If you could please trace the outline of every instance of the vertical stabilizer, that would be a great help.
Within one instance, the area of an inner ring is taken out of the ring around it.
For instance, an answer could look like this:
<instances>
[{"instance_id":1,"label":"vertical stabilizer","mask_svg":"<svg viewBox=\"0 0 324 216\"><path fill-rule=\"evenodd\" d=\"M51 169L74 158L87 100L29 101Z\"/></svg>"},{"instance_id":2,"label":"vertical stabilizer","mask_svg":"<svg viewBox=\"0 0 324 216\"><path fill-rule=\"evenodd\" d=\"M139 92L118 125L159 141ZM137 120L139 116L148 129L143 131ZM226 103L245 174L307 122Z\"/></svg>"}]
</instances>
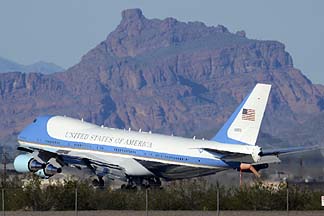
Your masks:
<instances>
[{"instance_id":1,"label":"vertical stabilizer","mask_svg":"<svg viewBox=\"0 0 324 216\"><path fill-rule=\"evenodd\" d=\"M270 91L272 85L258 83L254 88L251 93L247 96L239 106L217 134L211 139L214 141L231 144L242 144L255 145L258 135L263 117Z\"/></svg>"}]
</instances>

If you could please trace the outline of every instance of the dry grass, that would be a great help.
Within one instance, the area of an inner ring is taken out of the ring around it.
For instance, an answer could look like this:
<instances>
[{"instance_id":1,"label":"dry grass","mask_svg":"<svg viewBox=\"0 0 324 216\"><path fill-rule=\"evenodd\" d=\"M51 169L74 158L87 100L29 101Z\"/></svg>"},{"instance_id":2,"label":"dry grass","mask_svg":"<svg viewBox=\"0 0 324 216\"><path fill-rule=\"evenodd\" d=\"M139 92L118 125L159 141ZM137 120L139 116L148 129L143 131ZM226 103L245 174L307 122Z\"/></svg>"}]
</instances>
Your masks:
<instances>
[{"instance_id":1,"label":"dry grass","mask_svg":"<svg viewBox=\"0 0 324 216\"><path fill-rule=\"evenodd\" d=\"M146 211L79 211L77 215L80 216L146 216ZM217 212L213 211L149 211L149 216L217 216ZM219 216L287 216L287 212L283 211L221 211ZM8 216L74 216L77 214L73 211L48 211L40 212L34 211L36 212L30 211L18 211L14 212L6 212L5 215ZM290 211L289 214L291 216L324 216L324 211Z\"/></svg>"}]
</instances>

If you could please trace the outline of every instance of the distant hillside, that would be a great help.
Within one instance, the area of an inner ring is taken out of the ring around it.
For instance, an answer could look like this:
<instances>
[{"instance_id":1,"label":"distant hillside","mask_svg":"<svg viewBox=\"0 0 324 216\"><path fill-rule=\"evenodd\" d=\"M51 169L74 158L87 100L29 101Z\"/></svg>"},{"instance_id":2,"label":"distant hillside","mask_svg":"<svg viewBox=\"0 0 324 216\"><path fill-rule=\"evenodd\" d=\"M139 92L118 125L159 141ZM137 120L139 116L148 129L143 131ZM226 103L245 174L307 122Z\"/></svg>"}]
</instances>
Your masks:
<instances>
[{"instance_id":1,"label":"distant hillside","mask_svg":"<svg viewBox=\"0 0 324 216\"><path fill-rule=\"evenodd\" d=\"M17 71L26 73L33 72L39 73L48 74L56 72L64 71L64 69L59 66L56 65L56 64L40 61L30 65L22 65L6 59L1 57L0 58L0 73L9 72L17 72Z\"/></svg>"},{"instance_id":2,"label":"distant hillside","mask_svg":"<svg viewBox=\"0 0 324 216\"><path fill-rule=\"evenodd\" d=\"M80 62L64 72L47 75L40 74L8 73L0 74L0 138L14 136L27 124L40 114L60 114L84 119L88 121L112 127L140 129L149 131L186 136L192 136L199 133L213 130L220 127L242 100L252 89L257 82L272 83L272 89L262 128L263 140L275 140L284 143L281 139L274 138L290 132L293 127L298 128L324 111L324 86L314 85L298 69L294 68L292 58L282 43L275 41L265 41L249 39L242 32L232 33L224 26L207 26L200 22L184 23L169 17L163 20L146 18L139 9L130 9L122 12L121 22L107 38L83 56Z\"/></svg>"},{"instance_id":3,"label":"distant hillside","mask_svg":"<svg viewBox=\"0 0 324 216\"><path fill-rule=\"evenodd\" d=\"M283 134L282 135L282 139L288 140L290 145L293 146L312 145L318 145L324 147L324 140L323 142L324 134L324 112L322 112L309 119L300 125L292 127L290 129L287 133ZM324 148L323 151L324 153Z\"/></svg>"}]
</instances>

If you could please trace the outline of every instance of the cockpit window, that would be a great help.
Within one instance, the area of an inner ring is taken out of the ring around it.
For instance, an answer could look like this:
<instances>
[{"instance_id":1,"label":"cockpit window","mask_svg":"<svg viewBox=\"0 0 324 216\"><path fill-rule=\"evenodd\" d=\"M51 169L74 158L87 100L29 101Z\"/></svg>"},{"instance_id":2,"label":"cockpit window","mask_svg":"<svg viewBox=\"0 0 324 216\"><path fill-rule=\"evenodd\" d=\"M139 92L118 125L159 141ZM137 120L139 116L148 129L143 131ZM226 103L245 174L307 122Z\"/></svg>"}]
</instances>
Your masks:
<instances>
[{"instance_id":1,"label":"cockpit window","mask_svg":"<svg viewBox=\"0 0 324 216\"><path fill-rule=\"evenodd\" d=\"M34 123L38 120L36 119L34 119L33 122Z\"/></svg>"}]
</instances>

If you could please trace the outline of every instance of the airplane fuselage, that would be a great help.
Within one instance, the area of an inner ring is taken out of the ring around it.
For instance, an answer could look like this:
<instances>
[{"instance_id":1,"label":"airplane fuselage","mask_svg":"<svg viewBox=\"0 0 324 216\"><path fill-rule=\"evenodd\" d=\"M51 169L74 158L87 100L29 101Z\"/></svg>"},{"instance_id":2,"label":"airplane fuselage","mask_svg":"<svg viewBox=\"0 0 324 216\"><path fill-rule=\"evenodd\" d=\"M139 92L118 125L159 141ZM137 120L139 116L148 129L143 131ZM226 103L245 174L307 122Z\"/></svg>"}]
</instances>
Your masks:
<instances>
[{"instance_id":1,"label":"airplane fuselage","mask_svg":"<svg viewBox=\"0 0 324 216\"><path fill-rule=\"evenodd\" d=\"M108 164L119 164L124 168L127 175L135 176L156 175L169 179L175 179L187 177L190 173L192 177L214 173L218 171L230 168L228 164L216 157L215 155L201 149L200 147L212 146L217 144L215 142L203 140L193 139L155 134L148 132L139 132L102 127L89 123L83 121L61 116L44 116L36 119L34 123L21 132L18 138L20 146L29 148L42 149L55 153L59 152L67 155L88 158L101 161Z\"/></svg>"}]
</instances>

